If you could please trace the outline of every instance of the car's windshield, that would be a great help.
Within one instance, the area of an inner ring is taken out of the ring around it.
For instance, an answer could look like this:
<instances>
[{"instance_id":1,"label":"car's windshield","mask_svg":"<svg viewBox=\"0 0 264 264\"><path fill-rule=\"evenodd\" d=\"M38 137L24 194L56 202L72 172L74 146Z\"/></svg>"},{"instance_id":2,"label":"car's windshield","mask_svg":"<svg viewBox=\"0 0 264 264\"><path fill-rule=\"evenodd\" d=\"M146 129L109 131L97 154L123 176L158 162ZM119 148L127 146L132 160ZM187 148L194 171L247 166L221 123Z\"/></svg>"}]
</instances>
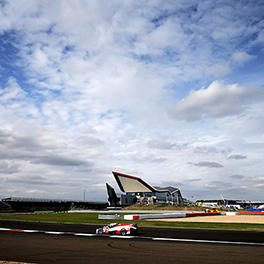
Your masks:
<instances>
[{"instance_id":1,"label":"car's windshield","mask_svg":"<svg viewBox=\"0 0 264 264\"><path fill-rule=\"evenodd\" d=\"M112 223L114 224L109 224L108 227L111 228L112 228L118 225L117 223Z\"/></svg>"}]
</instances>

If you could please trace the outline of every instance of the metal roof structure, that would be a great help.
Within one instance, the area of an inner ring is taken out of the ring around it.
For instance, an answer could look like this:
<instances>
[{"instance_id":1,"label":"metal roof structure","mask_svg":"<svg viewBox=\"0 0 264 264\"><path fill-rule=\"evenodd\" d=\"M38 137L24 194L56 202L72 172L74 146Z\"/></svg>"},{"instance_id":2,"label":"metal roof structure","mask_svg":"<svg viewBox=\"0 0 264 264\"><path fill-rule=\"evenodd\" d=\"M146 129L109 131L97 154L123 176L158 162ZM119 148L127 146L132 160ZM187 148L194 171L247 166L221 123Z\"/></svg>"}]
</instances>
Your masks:
<instances>
[{"instance_id":1,"label":"metal roof structure","mask_svg":"<svg viewBox=\"0 0 264 264\"><path fill-rule=\"evenodd\" d=\"M117 172L112 172L118 184L121 191L126 192L153 192L157 191L155 189L140 178L138 177L132 176Z\"/></svg>"},{"instance_id":2,"label":"metal roof structure","mask_svg":"<svg viewBox=\"0 0 264 264\"><path fill-rule=\"evenodd\" d=\"M161 187L154 187L150 185L143 180L141 178L113 171L114 172L112 172L116 180L121 191L126 192L168 192L171 194L178 191L180 190L177 188L171 187L171 186L163 188Z\"/></svg>"}]
</instances>

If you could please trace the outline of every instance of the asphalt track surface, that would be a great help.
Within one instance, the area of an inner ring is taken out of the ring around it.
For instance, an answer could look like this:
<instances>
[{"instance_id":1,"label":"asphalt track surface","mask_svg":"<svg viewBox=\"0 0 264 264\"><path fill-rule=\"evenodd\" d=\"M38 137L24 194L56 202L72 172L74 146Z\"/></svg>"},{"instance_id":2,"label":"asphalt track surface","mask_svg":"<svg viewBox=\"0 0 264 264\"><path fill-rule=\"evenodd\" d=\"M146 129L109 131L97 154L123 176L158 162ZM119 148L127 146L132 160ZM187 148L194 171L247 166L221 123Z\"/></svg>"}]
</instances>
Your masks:
<instances>
[{"instance_id":1,"label":"asphalt track surface","mask_svg":"<svg viewBox=\"0 0 264 264\"><path fill-rule=\"evenodd\" d=\"M25 233L0 231L0 260L4 260L37 263L123 263L127 264L132 263L219 263L263 263L264 255L264 232L204 230L190 229L150 228L140 228L139 237L190 239L197 240L207 240L256 243L257 244L221 244L206 242L201 243L191 242L163 240L163 241L138 238L113 238L105 236L101 237L90 237L74 235L74 233L94 233L97 226L93 225L58 224L21 222L9 221L0 221L0 228L35 230L42 230L42 233ZM67 232L63 235L48 234L44 231Z\"/></svg>"}]
</instances>

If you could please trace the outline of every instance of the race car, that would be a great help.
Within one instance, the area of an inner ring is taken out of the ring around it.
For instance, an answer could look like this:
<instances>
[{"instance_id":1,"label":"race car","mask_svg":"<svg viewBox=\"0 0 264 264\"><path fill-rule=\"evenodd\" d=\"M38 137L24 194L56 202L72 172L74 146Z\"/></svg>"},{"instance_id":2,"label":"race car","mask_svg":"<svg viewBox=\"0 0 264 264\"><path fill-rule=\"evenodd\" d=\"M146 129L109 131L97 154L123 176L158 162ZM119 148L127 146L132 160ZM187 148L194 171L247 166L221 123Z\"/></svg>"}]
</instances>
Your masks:
<instances>
[{"instance_id":1,"label":"race car","mask_svg":"<svg viewBox=\"0 0 264 264\"><path fill-rule=\"evenodd\" d=\"M127 223L111 223L111 224L104 226L100 228L96 229L96 234L116 234L124 236L127 235L132 235L137 234L138 229L137 224Z\"/></svg>"}]
</instances>

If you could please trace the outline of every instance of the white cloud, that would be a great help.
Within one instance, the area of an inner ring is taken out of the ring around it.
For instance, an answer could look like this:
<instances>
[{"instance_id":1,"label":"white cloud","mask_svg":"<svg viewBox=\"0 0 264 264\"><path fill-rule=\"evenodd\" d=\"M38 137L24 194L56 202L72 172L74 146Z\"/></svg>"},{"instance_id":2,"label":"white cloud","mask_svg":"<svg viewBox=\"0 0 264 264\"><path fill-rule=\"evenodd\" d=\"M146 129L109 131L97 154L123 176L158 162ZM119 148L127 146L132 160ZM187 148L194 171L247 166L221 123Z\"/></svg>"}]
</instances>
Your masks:
<instances>
[{"instance_id":1,"label":"white cloud","mask_svg":"<svg viewBox=\"0 0 264 264\"><path fill-rule=\"evenodd\" d=\"M253 59L255 57L253 56L248 54L248 53L241 51L239 52L233 53L231 59L234 63L243 64Z\"/></svg>"},{"instance_id":2,"label":"white cloud","mask_svg":"<svg viewBox=\"0 0 264 264\"><path fill-rule=\"evenodd\" d=\"M191 91L189 95L185 98L176 104L174 108L171 112L171 114L174 118L181 119L190 120L188 121L197 120L203 118L216 118L239 114L246 110L251 104L262 103L264 98L264 90L259 88L247 87L240 86L236 84L229 85L225 85L218 81L214 81L216 82L211 83L209 87L205 89L201 89L197 91Z\"/></svg>"},{"instance_id":3,"label":"white cloud","mask_svg":"<svg viewBox=\"0 0 264 264\"><path fill-rule=\"evenodd\" d=\"M228 159L240 160L247 159L247 156L245 155L237 154L233 154L229 156Z\"/></svg>"},{"instance_id":4,"label":"white cloud","mask_svg":"<svg viewBox=\"0 0 264 264\"><path fill-rule=\"evenodd\" d=\"M210 66L208 69L208 73L214 77L216 78L220 77L225 76L231 73L231 69L229 64L217 64Z\"/></svg>"},{"instance_id":5,"label":"white cloud","mask_svg":"<svg viewBox=\"0 0 264 264\"><path fill-rule=\"evenodd\" d=\"M198 167L202 167L215 168L220 168L224 167L223 165L217 162L205 161L200 161L202 162L194 163L193 165ZM191 162L190 164L192 164Z\"/></svg>"},{"instance_id":6,"label":"white cloud","mask_svg":"<svg viewBox=\"0 0 264 264\"><path fill-rule=\"evenodd\" d=\"M14 78L10 78L6 87L1 91L0 92L0 101L3 103L11 102L11 100L17 100L22 99L25 97L26 93L21 88Z\"/></svg>"},{"instance_id":7,"label":"white cloud","mask_svg":"<svg viewBox=\"0 0 264 264\"><path fill-rule=\"evenodd\" d=\"M107 181L115 183L110 171L116 169L139 176L150 182L182 182L182 194L215 195L204 188L205 184L221 186L221 182L233 181L234 194L238 194L242 189L237 187L236 177L226 178L230 175L243 175L245 181L252 172L259 178L263 170L259 157L263 140L263 90L252 85L257 78L258 83L263 83L262 76L257 70L263 68L257 62L261 60L261 54L256 45L261 44L262 14L257 3L226 2L216 3L201 1L188 2L184 1L43 1L8 1L0 8L0 50L2 55L0 59L1 81L0 100L0 167L5 178L1 183L0 190L3 195L41 195L56 198L81 198L84 186L93 195L89 198L105 200L105 191L100 187ZM250 59L255 69L246 69ZM173 104L172 119L167 113ZM248 158L240 161L234 160L241 158L241 153ZM256 78L246 73L254 70ZM211 169L219 165L225 166L218 169ZM189 183L192 179L201 179L196 181ZM225 84L220 81L224 77Z\"/></svg>"},{"instance_id":8,"label":"white cloud","mask_svg":"<svg viewBox=\"0 0 264 264\"><path fill-rule=\"evenodd\" d=\"M212 76L212 77L217 78L221 77L226 76L232 73L232 72L237 66L241 66L254 59L256 57L251 55L243 51L239 51L232 54L230 59L229 57L225 63L218 63L211 66L207 69L207 73Z\"/></svg>"},{"instance_id":9,"label":"white cloud","mask_svg":"<svg viewBox=\"0 0 264 264\"><path fill-rule=\"evenodd\" d=\"M179 51L184 49L189 43L188 36L185 35L181 25L180 21L174 17L173 18L169 18L165 20L162 24L157 27L153 28L150 33L145 36L142 36L140 40L136 42L135 49L136 53L139 54L162 55L170 49Z\"/></svg>"},{"instance_id":10,"label":"white cloud","mask_svg":"<svg viewBox=\"0 0 264 264\"><path fill-rule=\"evenodd\" d=\"M19 171L19 165L14 163L15 162L0 161L0 174L11 174L15 173Z\"/></svg>"}]
</instances>

